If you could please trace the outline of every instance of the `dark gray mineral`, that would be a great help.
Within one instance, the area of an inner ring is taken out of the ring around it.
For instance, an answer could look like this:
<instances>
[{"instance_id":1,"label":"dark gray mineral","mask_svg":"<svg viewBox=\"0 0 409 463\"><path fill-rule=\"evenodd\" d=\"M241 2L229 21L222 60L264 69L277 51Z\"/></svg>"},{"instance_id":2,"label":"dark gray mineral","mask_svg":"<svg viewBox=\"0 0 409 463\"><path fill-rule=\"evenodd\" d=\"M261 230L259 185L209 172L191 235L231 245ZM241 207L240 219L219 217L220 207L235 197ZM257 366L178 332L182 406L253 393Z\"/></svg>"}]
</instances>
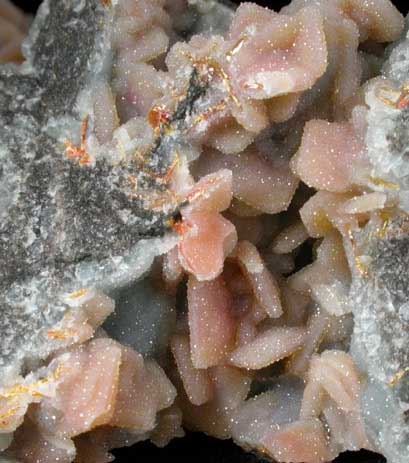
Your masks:
<instances>
[{"instance_id":1,"label":"dark gray mineral","mask_svg":"<svg viewBox=\"0 0 409 463\"><path fill-rule=\"evenodd\" d=\"M84 166L66 157L64 140L79 141L82 120L76 106L79 99L110 66L111 57L110 34L113 18L112 8L104 7L100 1L44 1L25 47L27 62L23 67L5 66L0 68L0 289L0 367L17 365L26 358L40 356L47 350L42 332L62 317L67 308L58 295L89 286L111 287L129 283L148 268L152 259L162 245L160 238L141 246L141 239L163 236L169 216L148 210L136 199L128 195L126 179L137 173L137 165L112 165L106 160L97 161L94 166Z\"/></svg>"}]
</instances>

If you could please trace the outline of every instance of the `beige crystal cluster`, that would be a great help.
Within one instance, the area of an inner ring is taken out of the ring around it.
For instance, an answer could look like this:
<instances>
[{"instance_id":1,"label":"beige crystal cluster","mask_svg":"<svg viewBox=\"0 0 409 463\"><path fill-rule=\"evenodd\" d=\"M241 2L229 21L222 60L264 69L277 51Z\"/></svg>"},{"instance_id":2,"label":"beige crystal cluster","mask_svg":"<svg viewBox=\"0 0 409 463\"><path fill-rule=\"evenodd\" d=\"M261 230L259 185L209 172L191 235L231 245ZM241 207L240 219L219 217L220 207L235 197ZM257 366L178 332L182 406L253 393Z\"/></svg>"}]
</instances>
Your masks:
<instances>
[{"instance_id":1,"label":"beige crystal cluster","mask_svg":"<svg viewBox=\"0 0 409 463\"><path fill-rule=\"evenodd\" d=\"M250 3L242 3L234 13L227 31L182 34L180 23L191 8L207 10L212 2L179 0L120 0L104 3L116 12L112 30L115 56L111 80L101 79L91 95L92 111L86 124L81 149L67 145L68 161L90 169L101 156L139 164L141 176L129 178L129 192L149 208L169 211L180 206L180 215L168 224L178 243L157 261L152 272L169 294L178 297L177 317L165 358L152 360L110 338L101 324L115 309L114 301L92 287L66 297L71 310L55 328L46 332L53 345L45 365L9 384L0 384L0 451L22 463L101 463L113 460L108 450L148 439L161 446L184 434L181 426L223 439L232 438L240 445L282 463L324 463L346 450L383 450L368 436L361 405L366 379L349 353L353 319L349 292L353 273L368 271L355 236L367 224L377 221L379 237L400 206L397 185L374 175L365 140L369 107L364 95L384 92L384 82L376 78L386 43L398 40L403 30L404 20L389 0L294 0L279 13ZM147 178L152 177L151 152L160 148L163 154L164 174L151 180L164 187L160 192L146 189ZM401 99L384 101L399 111L406 109ZM7 3L0 2L10 23L16 25ZM300 264L307 248L311 250L312 262Z\"/></svg>"}]
</instances>

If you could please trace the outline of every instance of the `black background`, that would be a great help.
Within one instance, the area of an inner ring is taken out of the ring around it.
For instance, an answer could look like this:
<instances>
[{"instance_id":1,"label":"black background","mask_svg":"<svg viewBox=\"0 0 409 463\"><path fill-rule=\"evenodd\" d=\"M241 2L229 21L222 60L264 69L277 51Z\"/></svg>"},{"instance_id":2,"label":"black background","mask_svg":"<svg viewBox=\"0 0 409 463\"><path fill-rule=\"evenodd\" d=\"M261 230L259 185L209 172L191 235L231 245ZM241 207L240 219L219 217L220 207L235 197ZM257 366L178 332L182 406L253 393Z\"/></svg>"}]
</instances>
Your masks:
<instances>
[{"instance_id":1,"label":"black background","mask_svg":"<svg viewBox=\"0 0 409 463\"><path fill-rule=\"evenodd\" d=\"M121 463L151 463L167 463L169 460L176 463L259 463L263 462L258 457L248 454L243 451L231 441L220 441L201 434L189 433L185 438L172 441L166 448L160 449L146 441L129 448L120 449L113 452L117 457L116 462ZM346 452L336 459L334 463L385 463L386 460L382 457L367 451L355 452ZM290 2L283 0L253 0L257 4L277 10ZM20 0L13 0L16 4L28 12L34 13L41 1L33 0L28 1ZM405 14L409 13L409 0L392 2ZM234 3L243 3L238 0Z\"/></svg>"}]
</instances>

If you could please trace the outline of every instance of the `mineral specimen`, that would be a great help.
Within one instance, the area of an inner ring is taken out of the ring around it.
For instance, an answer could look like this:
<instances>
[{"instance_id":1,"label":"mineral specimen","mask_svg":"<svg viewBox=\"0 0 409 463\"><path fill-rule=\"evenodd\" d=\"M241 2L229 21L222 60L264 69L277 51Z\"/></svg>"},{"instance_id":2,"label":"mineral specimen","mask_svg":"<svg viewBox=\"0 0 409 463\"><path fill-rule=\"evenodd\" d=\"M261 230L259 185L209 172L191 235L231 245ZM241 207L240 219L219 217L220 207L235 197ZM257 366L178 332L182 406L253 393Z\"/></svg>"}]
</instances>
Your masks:
<instances>
[{"instance_id":1,"label":"mineral specimen","mask_svg":"<svg viewBox=\"0 0 409 463\"><path fill-rule=\"evenodd\" d=\"M9 62L0 67L0 259L0 460L24 463L112 462L111 449L149 439L159 447L184 434L183 428L234 441L248 450L283 463L318 463L332 461L340 452L364 448L382 453L393 463L409 459L409 407L408 283L409 249L407 139L409 49L402 16L388 0L294 0L278 13L248 2L238 6L214 0L44 0L20 51L29 20L6 0L0 0L0 61ZM387 49L386 43L401 40Z\"/></svg>"}]
</instances>

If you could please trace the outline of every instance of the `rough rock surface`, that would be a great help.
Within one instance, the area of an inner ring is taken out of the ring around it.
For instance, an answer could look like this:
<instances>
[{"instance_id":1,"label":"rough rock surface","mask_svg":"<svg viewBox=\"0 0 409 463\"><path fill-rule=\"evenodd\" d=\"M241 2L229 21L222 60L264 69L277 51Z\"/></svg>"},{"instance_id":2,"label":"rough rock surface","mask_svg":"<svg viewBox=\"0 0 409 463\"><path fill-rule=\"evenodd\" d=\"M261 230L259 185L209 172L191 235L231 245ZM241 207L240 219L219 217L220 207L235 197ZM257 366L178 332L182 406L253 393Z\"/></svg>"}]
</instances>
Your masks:
<instances>
[{"instance_id":1,"label":"rough rock surface","mask_svg":"<svg viewBox=\"0 0 409 463\"><path fill-rule=\"evenodd\" d=\"M0 70L0 191L0 261L0 324L2 331L0 346L0 366L5 367L34 353L46 352L46 340L42 332L61 318L67 307L58 295L76 291L90 283L109 287L113 281L125 283L142 273L156 253L159 242L154 241L148 250L136 247L142 238L161 237L165 230L165 216L145 209L127 194L126 178L133 173L133 166L113 166L109 159L98 161L94 166L84 167L66 158L64 142L68 140L78 141L82 120L85 116L78 102L87 97L87 89L108 69L111 58L110 36L113 12L98 0L84 1L43 2L25 46L25 54L28 61L21 69L4 65Z\"/></svg>"},{"instance_id":2,"label":"rough rock surface","mask_svg":"<svg viewBox=\"0 0 409 463\"><path fill-rule=\"evenodd\" d=\"M409 233L407 215L401 214L370 223L356 237L361 256L367 257L368 267L364 273L356 272L351 293L355 325L352 343L352 351L363 370L368 372L370 379L364 399L365 417L370 434L389 461L406 461L409 457L409 342L408 338L409 322L408 290L409 284L408 272L409 264ZM399 110L374 98L369 92L369 104L367 141L368 151L374 166L374 173L399 185L398 195L402 209L408 213L409 173L408 153L409 129L409 111L407 107ZM384 83L399 93L407 83L409 68L409 39L405 35L401 42L391 47L389 57L383 68Z\"/></svg>"},{"instance_id":3,"label":"rough rock surface","mask_svg":"<svg viewBox=\"0 0 409 463\"><path fill-rule=\"evenodd\" d=\"M380 173L401 185L403 190L402 197L406 210L408 210L407 193L409 186L409 166L407 162L409 137L408 124L409 112L408 108L401 110L383 103L372 95L367 100L371 110L368 116L368 129L367 138L368 152L376 172ZM398 93L408 84L407 76L409 71L409 40L406 26L406 32L401 40L396 44L391 45L388 58L383 67L381 75L386 86ZM392 101L396 98L396 94L392 95Z\"/></svg>"},{"instance_id":4,"label":"rough rock surface","mask_svg":"<svg viewBox=\"0 0 409 463\"><path fill-rule=\"evenodd\" d=\"M369 256L369 265L366 274L355 279L351 294L353 301L355 323L352 351L360 362L363 370L368 372L370 380L363 400L367 425L375 441L386 457L394 461L409 455L409 424L407 411L409 404L409 381L407 368L409 360L409 355L407 333L409 328L408 307L408 284L407 271L409 264L409 242L407 217L396 217L386 228L384 236L380 237L376 225L370 223L360 235L358 242L362 239L362 255Z\"/></svg>"}]
</instances>

